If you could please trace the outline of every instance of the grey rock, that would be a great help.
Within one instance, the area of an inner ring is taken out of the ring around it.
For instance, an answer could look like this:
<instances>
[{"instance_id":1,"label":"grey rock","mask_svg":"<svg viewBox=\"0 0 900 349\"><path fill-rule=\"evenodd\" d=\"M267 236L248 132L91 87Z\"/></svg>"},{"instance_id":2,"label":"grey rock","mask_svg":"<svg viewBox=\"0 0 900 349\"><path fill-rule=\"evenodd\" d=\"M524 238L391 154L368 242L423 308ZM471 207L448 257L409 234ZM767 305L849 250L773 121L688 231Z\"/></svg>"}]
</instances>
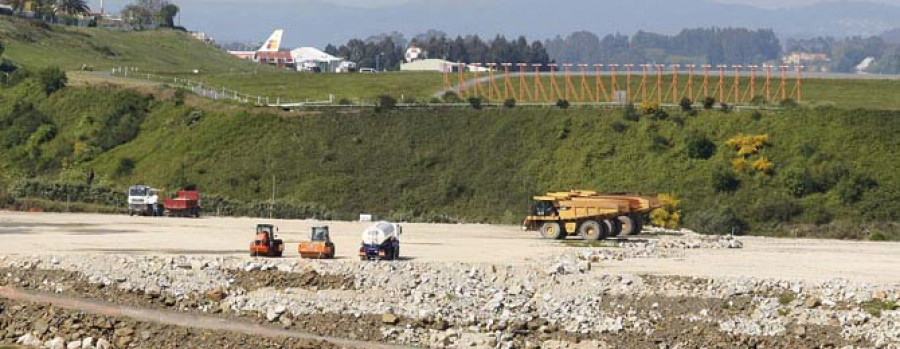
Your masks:
<instances>
[{"instance_id":1,"label":"grey rock","mask_svg":"<svg viewBox=\"0 0 900 349\"><path fill-rule=\"evenodd\" d=\"M44 343L44 347L48 348L49 349L66 349L65 342L64 338L58 337L56 337Z\"/></svg>"}]
</instances>

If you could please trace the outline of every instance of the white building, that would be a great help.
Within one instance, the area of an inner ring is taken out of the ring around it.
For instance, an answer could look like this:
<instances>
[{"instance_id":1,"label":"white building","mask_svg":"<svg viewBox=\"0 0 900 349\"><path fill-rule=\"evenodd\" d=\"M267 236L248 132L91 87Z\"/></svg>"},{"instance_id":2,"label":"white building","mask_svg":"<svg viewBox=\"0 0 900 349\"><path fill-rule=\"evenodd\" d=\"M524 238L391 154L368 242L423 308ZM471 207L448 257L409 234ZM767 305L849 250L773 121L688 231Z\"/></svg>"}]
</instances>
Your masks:
<instances>
[{"instance_id":1,"label":"white building","mask_svg":"<svg viewBox=\"0 0 900 349\"><path fill-rule=\"evenodd\" d=\"M440 59L418 59L420 60L415 60L409 63L402 63L400 67L400 71L418 71L441 72L451 72L458 71L458 64L456 63Z\"/></svg>"}]
</instances>

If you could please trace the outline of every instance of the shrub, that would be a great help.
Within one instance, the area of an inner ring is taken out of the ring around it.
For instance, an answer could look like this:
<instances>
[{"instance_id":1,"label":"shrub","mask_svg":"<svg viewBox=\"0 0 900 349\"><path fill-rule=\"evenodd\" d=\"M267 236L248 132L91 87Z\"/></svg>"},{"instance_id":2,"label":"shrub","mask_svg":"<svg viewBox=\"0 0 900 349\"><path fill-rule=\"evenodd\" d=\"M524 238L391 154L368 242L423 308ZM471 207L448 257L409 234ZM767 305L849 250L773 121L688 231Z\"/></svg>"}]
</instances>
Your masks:
<instances>
[{"instance_id":1,"label":"shrub","mask_svg":"<svg viewBox=\"0 0 900 349\"><path fill-rule=\"evenodd\" d=\"M648 115L652 115L656 113L656 112L660 110L660 106L657 102L649 101L643 101L641 104L640 108L640 112L643 114Z\"/></svg>"},{"instance_id":2,"label":"shrub","mask_svg":"<svg viewBox=\"0 0 900 349\"><path fill-rule=\"evenodd\" d=\"M858 202L866 191L876 188L878 184L876 181L866 176L860 175L852 175L850 177L840 181L836 186L838 197L843 203L850 204Z\"/></svg>"},{"instance_id":3,"label":"shrub","mask_svg":"<svg viewBox=\"0 0 900 349\"><path fill-rule=\"evenodd\" d=\"M428 103L431 104L441 104L442 102L442 100L441 99L436 97L432 97L429 101Z\"/></svg>"},{"instance_id":4,"label":"shrub","mask_svg":"<svg viewBox=\"0 0 900 349\"><path fill-rule=\"evenodd\" d=\"M50 67L43 69L39 72L38 76L45 93L50 95L66 87L68 82L68 79L65 72L58 67Z\"/></svg>"},{"instance_id":5,"label":"shrub","mask_svg":"<svg viewBox=\"0 0 900 349\"><path fill-rule=\"evenodd\" d=\"M740 185L740 180L738 180L734 173L726 169L722 168L718 168L711 173L711 184L714 190L718 192L732 192L738 189Z\"/></svg>"},{"instance_id":6,"label":"shrub","mask_svg":"<svg viewBox=\"0 0 900 349\"><path fill-rule=\"evenodd\" d=\"M387 111L395 109L397 104L397 99L391 96L387 95L382 95L378 97L378 98L375 110L378 112Z\"/></svg>"},{"instance_id":7,"label":"shrub","mask_svg":"<svg viewBox=\"0 0 900 349\"><path fill-rule=\"evenodd\" d=\"M468 99L468 102L473 109L477 110L481 110L483 107L482 103L482 99L477 97L472 97Z\"/></svg>"},{"instance_id":8,"label":"shrub","mask_svg":"<svg viewBox=\"0 0 900 349\"><path fill-rule=\"evenodd\" d=\"M652 150L658 151L662 151L668 149L672 146L668 139L658 134L656 134L651 137L651 141L650 148Z\"/></svg>"},{"instance_id":9,"label":"shrub","mask_svg":"<svg viewBox=\"0 0 900 349\"><path fill-rule=\"evenodd\" d=\"M752 120L757 121L761 120L762 116L762 113L759 111L757 110L752 112L751 117Z\"/></svg>"},{"instance_id":10,"label":"shrub","mask_svg":"<svg viewBox=\"0 0 900 349\"><path fill-rule=\"evenodd\" d=\"M654 226L667 228L670 229L677 229L680 223L681 215L679 208L680 201L672 194L664 193L659 195L659 202L661 207L652 211L650 216L651 222Z\"/></svg>"},{"instance_id":11,"label":"shrub","mask_svg":"<svg viewBox=\"0 0 900 349\"><path fill-rule=\"evenodd\" d=\"M199 122L203 118L204 114L203 110L198 109L194 109L189 112L183 116L183 121L187 126L191 126Z\"/></svg>"},{"instance_id":12,"label":"shrub","mask_svg":"<svg viewBox=\"0 0 900 349\"><path fill-rule=\"evenodd\" d=\"M760 157L759 159L755 160L752 164L753 169L758 172L769 175L773 174L774 168L774 164L769 160L765 157Z\"/></svg>"},{"instance_id":13,"label":"shrub","mask_svg":"<svg viewBox=\"0 0 900 349\"><path fill-rule=\"evenodd\" d=\"M692 230L705 234L722 235L732 234L739 235L748 231L748 225L737 217L733 211L729 208L712 207L686 215L685 221L685 225Z\"/></svg>"},{"instance_id":14,"label":"shrub","mask_svg":"<svg viewBox=\"0 0 900 349\"><path fill-rule=\"evenodd\" d=\"M730 113L732 110L732 106L724 102L720 103L720 109L722 113Z\"/></svg>"},{"instance_id":15,"label":"shrub","mask_svg":"<svg viewBox=\"0 0 900 349\"><path fill-rule=\"evenodd\" d=\"M664 120L668 118L670 116L669 115L665 110L659 109L660 110L656 110L653 114L653 117L658 120Z\"/></svg>"},{"instance_id":16,"label":"shrub","mask_svg":"<svg viewBox=\"0 0 900 349\"><path fill-rule=\"evenodd\" d=\"M692 134L686 138L687 152L688 158L699 159L708 159L714 155L716 150L716 145L704 135Z\"/></svg>"},{"instance_id":17,"label":"shrub","mask_svg":"<svg viewBox=\"0 0 900 349\"><path fill-rule=\"evenodd\" d=\"M693 102L690 98L684 97L680 100L679 106L680 106L682 111L688 112L693 110Z\"/></svg>"},{"instance_id":18,"label":"shrub","mask_svg":"<svg viewBox=\"0 0 900 349\"><path fill-rule=\"evenodd\" d=\"M812 205L806 207L803 211L803 221L809 223L819 225L824 225L832 222L833 218L832 214L824 207L821 205Z\"/></svg>"},{"instance_id":19,"label":"shrub","mask_svg":"<svg viewBox=\"0 0 900 349\"><path fill-rule=\"evenodd\" d=\"M446 103L460 103L463 101L460 97L456 92L452 91L447 91L449 92L444 93L442 97L443 101Z\"/></svg>"},{"instance_id":20,"label":"shrub","mask_svg":"<svg viewBox=\"0 0 900 349\"><path fill-rule=\"evenodd\" d=\"M716 102L716 98L709 96L708 96L703 99L702 103L703 107L706 110L712 110Z\"/></svg>"},{"instance_id":21,"label":"shrub","mask_svg":"<svg viewBox=\"0 0 900 349\"><path fill-rule=\"evenodd\" d=\"M636 110L633 103L626 104L623 110L623 119L627 121L631 121L636 122L640 120L640 115Z\"/></svg>"},{"instance_id":22,"label":"shrub","mask_svg":"<svg viewBox=\"0 0 900 349\"><path fill-rule=\"evenodd\" d=\"M177 106L181 106L185 103L186 93L184 89L179 88L175 90L172 101Z\"/></svg>"},{"instance_id":23,"label":"shrub","mask_svg":"<svg viewBox=\"0 0 900 349\"><path fill-rule=\"evenodd\" d=\"M778 196L766 197L762 202L757 203L750 211L756 220L764 222L789 222L795 217L803 213L803 209L795 200L788 197Z\"/></svg>"},{"instance_id":24,"label":"shrub","mask_svg":"<svg viewBox=\"0 0 900 349\"><path fill-rule=\"evenodd\" d=\"M343 98L338 101L338 105L344 106L348 106L353 105L353 103L350 99L346 98Z\"/></svg>"},{"instance_id":25,"label":"shrub","mask_svg":"<svg viewBox=\"0 0 900 349\"><path fill-rule=\"evenodd\" d=\"M120 160L114 174L117 177L125 176L131 174L134 169L136 165L135 161L131 158L127 157L120 158Z\"/></svg>"},{"instance_id":26,"label":"shrub","mask_svg":"<svg viewBox=\"0 0 900 349\"><path fill-rule=\"evenodd\" d=\"M767 134L755 135L748 135L740 134L726 141L726 146L737 150L739 156L749 156L755 154L769 142L769 137Z\"/></svg>"},{"instance_id":27,"label":"shrub","mask_svg":"<svg viewBox=\"0 0 900 349\"><path fill-rule=\"evenodd\" d=\"M863 309L871 315L875 317L881 317L883 311L893 311L899 308L895 301L887 300L874 299L869 301L861 303L861 308Z\"/></svg>"},{"instance_id":28,"label":"shrub","mask_svg":"<svg viewBox=\"0 0 900 349\"><path fill-rule=\"evenodd\" d=\"M789 304L795 300L796 296L794 292L792 292L788 291L781 294L778 298L779 304L785 306Z\"/></svg>"},{"instance_id":29,"label":"shrub","mask_svg":"<svg viewBox=\"0 0 900 349\"><path fill-rule=\"evenodd\" d=\"M611 124L611 128L617 133L621 133L625 132L628 128L629 127L625 124L619 121L616 121Z\"/></svg>"},{"instance_id":30,"label":"shrub","mask_svg":"<svg viewBox=\"0 0 900 349\"><path fill-rule=\"evenodd\" d=\"M686 114L689 116L696 116L698 115L698 111L695 109L693 109L689 111L688 110Z\"/></svg>"},{"instance_id":31,"label":"shrub","mask_svg":"<svg viewBox=\"0 0 900 349\"><path fill-rule=\"evenodd\" d=\"M561 109L567 109L570 107L570 103L569 101L564 99L561 99L557 101L556 106L560 108Z\"/></svg>"},{"instance_id":32,"label":"shrub","mask_svg":"<svg viewBox=\"0 0 900 349\"><path fill-rule=\"evenodd\" d=\"M508 99L506 99L503 104L504 107L510 109L514 108L516 105L516 100L512 98Z\"/></svg>"},{"instance_id":33,"label":"shrub","mask_svg":"<svg viewBox=\"0 0 900 349\"><path fill-rule=\"evenodd\" d=\"M734 172L741 173L746 173L750 172L751 166L749 162L743 157L734 158L731 162Z\"/></svg>"}]
</instances>

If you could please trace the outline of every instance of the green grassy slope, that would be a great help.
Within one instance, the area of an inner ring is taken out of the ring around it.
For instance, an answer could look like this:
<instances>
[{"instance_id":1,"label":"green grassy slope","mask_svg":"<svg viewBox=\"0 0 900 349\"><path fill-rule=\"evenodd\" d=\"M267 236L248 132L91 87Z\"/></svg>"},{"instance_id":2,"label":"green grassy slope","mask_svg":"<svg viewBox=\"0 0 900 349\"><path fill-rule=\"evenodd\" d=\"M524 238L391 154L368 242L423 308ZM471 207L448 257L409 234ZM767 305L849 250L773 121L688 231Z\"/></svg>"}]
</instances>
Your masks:
<instances>
[{"instance_id":1,"label":"green grassy slope","mask_svg":"<svg viewBox=\"0 0 900 349\"><path fill-rule=\"evenodd\" d=\"M84 64L103 71L119 66L137 66L143 69L188 72L194 69L222 71L251 71L257 67L247 62L238 60L214 47L194 39L186 33L169 30L162 30L138 32L123 32L92 28L78 28L44 24L40 22L5 17L0 19L0 39L6 47L4 57L28 68L37 68L56 65L66 70L79 70Z\"/></svg>"},{"instance_id":2,"label":"green grassy slope","mask_svg":"<svg viewBox=\"0 0 900 349\"><path fill-rule=\"evenodd\" d=\"M900 200L897 156L900 116L897 112L829 109L799 110L765 114L708 112L659 120L644 116L639 122L623 121L621 110L570 109L424 110L377 113L373 111L267 115L255 113L206 111L199 114L191 107L150 99L129 91L113 92L100 88L70 88L46 98L35 87L24 84L6 92L0 111L5 118L15 100L31 100L59 131L52 139L16 146L0 155L6 170L6 186L30 175L51 179L64 178L80 180L88 167L96 170L99 183L122 188L138 182L172 190L182 184L195 184L204 192L245 202L269 200L274 178L278 202L316 206L338 218L350 218L363 211L393 218L516 223L528 206L528 197L544 191L577 188L651 193L672 192L681 198L687 224L723 231L723 224L709 223L712 218L734 225L736 218L758 233L783 232L801 225L839 221L857 234L856 223L896 222ZM710 174L729 168L736 153L723 143L739 133L770 135L770 143L761 153L775 163L774 175L738 174L740 188L729 194L714 191ZM687 157L686 138L692 134L703 134L717 145L716 154L706 161ZM617 122L627 126L620 133L612 128ZM129 137L129 128L140 131Z\"/></svg>"},{"instance_id":3,"label":"green grassy slope","mask_svg":"<svg viewBox=\"0 0 900 349\"><path fill-rule=\"evenodd\" d=\"M254 64L239 60L216 48L196 40L185 33L167 30L136 32L122 32L91 28L76 28L44 24L40 22L0 17L0 40L7 48L3 56L29 68L38 68L53 65L72 71L87 65L104 72L114 67L138 67L142 73L151 73L168 83L175 77L186 78L209 85L239 91L244 94L259 95L293 101L324 100L333 94L337 101L343 98L355 103L361 99L370 102L383 93L399 98L406 97L425 102L444 88L443 75L438 73L336 74L300 74ZM868 80L805 79L803 101L812 105L832 105L843 108L900 109L900 85L897 81ZM636 71L632 77L632 90L634 95L639 95L640 73ZM572 73L574 89L580 91L581 82L579 73ZM648 93L653 94L656 76L652 74L648 77ZM497 74L496 81L501 95L505 92L502 74ZM710 76L710 94L716 94L717 76ZM560 72L557 81L563 95L567 84ZM699 95L703 78L696 76L694 81L695 92ZM545 76L542 80L546 93L550 93L551 79ZM626 79L623 72L618 78L617 85L624 89ZM757 77L758 94L762 94L764 77ZM779 81L775 76L770 93L777 94ZM511 85L514 91L519 91L519 78L512 78ZM671 75L663 76L664 88L671 86ZM604 77L604 84L609 91L612 85L609 77ZM534 89L534 78L527 78L528 89ZM682 76L679 83L683 91L688 77ZM596 84L590 76L586 83L593 89ZM733 81L729 77L726 82L726 90L730 88ZM741 81L745 90L749 82L746 78ZM457 76L450 76L451 83L457 83ZM790 80L787 89L792 89L795 82ZM578 100L573 92L570 99L574 102ZM194 68L200 70L200 74L192 74ZM663 102L671 103L670 95ZM482 83L482 89L487 89L487 83ZM79 77L91 81L95 79Z\"/></svg>"}]
</instances>

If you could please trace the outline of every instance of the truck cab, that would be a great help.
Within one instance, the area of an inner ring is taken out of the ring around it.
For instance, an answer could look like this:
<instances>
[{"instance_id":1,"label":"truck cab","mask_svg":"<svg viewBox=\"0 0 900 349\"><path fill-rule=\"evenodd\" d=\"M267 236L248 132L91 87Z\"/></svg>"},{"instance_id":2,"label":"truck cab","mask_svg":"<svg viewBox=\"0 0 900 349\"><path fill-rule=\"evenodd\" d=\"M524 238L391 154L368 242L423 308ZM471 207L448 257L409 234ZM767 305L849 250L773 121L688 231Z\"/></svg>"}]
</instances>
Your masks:
<instances>
[{"instance_id":1,"label":"truck cab","mask_svg":"<svg viewBox=\"0 0 900 349\"><path fill-rule=\"evenodd\" d=\"M134 215L155 216L162 215L164 209L159 202L159 190L145 185L134 185L129 188L128 195L128 209L130 215Z\"/></svg>"}]
</instances>

